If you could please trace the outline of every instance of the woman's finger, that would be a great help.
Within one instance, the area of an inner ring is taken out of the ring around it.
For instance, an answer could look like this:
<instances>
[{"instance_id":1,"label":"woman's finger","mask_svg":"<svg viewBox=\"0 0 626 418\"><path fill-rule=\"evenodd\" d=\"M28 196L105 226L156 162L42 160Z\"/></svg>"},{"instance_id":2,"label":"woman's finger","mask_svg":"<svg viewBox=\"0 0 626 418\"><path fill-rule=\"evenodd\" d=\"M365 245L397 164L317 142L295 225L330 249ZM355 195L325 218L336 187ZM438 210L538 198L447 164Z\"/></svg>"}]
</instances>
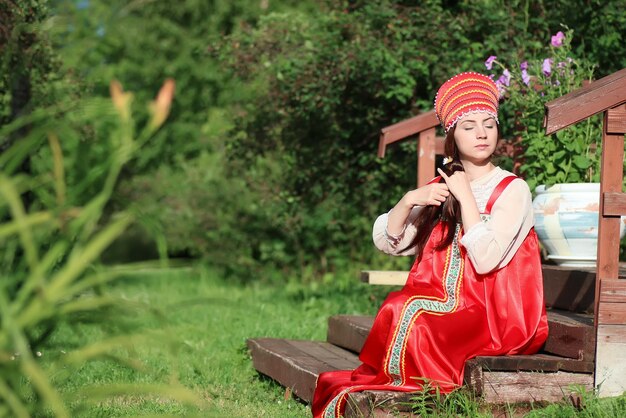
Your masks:
<instances>
[{"instance_id":1,"label":"woman's finger","mask_svg":"<svg viewBox=\"0 0 626 418\"><path fill-rule=\"evenodd\" d=\"M443 177L446 182L450 178L441 170L443 169L439 168L437 170L439 174Z\"/></svg>"}]
</instances>

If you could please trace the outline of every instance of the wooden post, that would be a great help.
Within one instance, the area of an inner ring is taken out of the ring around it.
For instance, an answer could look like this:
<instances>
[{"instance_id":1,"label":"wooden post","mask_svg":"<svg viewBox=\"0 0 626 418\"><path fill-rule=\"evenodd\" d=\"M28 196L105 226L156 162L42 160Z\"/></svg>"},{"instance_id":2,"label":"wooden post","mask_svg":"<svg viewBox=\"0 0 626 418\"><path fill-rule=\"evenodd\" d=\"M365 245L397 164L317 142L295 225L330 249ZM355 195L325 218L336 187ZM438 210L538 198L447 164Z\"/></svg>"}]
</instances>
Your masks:
<instances>
[{"instance_id":1,"label":"wooden post","mask_svg":"<svg viewBox=\"0 0 626 418\"><path fill-rule=\"evenodd\" d=\"M596 350L595 384L601 396L616 396L626 391L626 282L618 280L620 239L619 234L621 219L619 215L623 210L615 210L614 200L620 198L622 189L624 156L624 133L626 133L626 106L622 105L607 110L604 115L601 166L601 180L597 264L595 298Z\"/></svg>"},{"instance_id":2,"label":"wooden post","mask_svg":"<svg viewBox=\"0 0 626 418\"><path fill-rule=\"evenodd\" d=\"M430 180L433 178L433 173L435 173L435 157L436 153L435 148L435 128L430 128L419 133L417 144L417 186L419 187L426 184Z\"/></svg>"}]
</instances>

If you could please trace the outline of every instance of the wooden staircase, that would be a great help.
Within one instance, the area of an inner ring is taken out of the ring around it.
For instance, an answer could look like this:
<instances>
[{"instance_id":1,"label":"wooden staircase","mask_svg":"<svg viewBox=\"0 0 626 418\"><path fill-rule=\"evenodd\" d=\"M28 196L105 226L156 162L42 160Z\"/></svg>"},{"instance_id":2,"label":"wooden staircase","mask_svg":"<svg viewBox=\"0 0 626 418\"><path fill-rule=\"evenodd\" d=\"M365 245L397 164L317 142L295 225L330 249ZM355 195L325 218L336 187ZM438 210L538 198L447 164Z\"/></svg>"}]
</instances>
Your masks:
<instances>
[{"instance_id":1,"label":"wooden staircase","mask_svg":"<svg viewBox=\"0 0 626 418\"><path fill-rule=\"evenodd\" d=\"M551 266L544 266L544 290L550 330L548 340L540 353L533 355L477 357L467 362L465 368L465 384L488 403L498 404L537 401L557 401L569 395L573 385L593 388L594 380L595 333L592 315L595 272L591 270L574 270ZM247 340L254 366L260 372L276 380L304 401L311 402L318 374L325 371L353 369L360 364L358 355L373 323L373 316L337 315L328 319L327 341L310 341L258 338ZM412 394L393 392L368 391L351 395L345 416L381 416L380 404L387 410L406 411ZM372 405L379 405L379 412L374 414Z\"/></svg>"}]
</instances>

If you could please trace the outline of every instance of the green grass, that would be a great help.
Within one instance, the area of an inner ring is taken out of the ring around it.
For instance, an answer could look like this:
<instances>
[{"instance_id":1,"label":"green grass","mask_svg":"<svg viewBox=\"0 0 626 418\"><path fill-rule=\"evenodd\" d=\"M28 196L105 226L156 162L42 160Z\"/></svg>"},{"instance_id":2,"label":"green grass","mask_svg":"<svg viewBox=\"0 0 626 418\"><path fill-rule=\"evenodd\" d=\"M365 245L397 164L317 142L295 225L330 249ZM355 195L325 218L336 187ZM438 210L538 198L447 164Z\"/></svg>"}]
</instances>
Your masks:
<instances>
[{"instance_id":1,"label":"green grass","mask_svg":"<svg viewBox=\"0 0 626 418\"><path fill-rule=\"evenodd\" d=\"M123 279L112 288L111 292L137 305L135 309L125 308L122 318L124 330L109 324L95 324L81 327L76 331L64 326L54 334L42 359L53 359L71 347L102 336L105 332L122 333L127 329L158 334L154 338L138 343L130 353L120 350L120 357L130 356L141 361L141 370L121 366L109 361L93 362L81 368L72 378L66 390L120 382L153 383L180 382L198 392L205 404L200 408L153 396L137 395L121 396L75 413L85 416L132 416L161 413L176 415L247 417L302 417L311 415L309 408L298 400L284 398L284 389L269 379L262 377L253 369L245 343L247 338L262 336L303 339L325 339L327 317L334 313L375 313L386 291L372 288L354 281L354 289L343 289L339 286L319 285L306 287L292 283L281 285L242 285L221 280L204 268L189 268L166 272L151 272Z\"/></svg>"},{"instance_id":2,"label":"green grass","mask_svg":"<svg viewBox=\"0 0 626 418\"><path fill-rule=\"evenodd\" d=\"M144 332L152 336L140 341L130 350L119 349L120 357L130 357L135 367L127 367L105 360L89 363L74 374L64 389L68 391L118 382L147 384L177 382L193 389L202 398L202 405L186 405L163 396L129 393L74 411L75 416L103 417L118 416L146 416L160 414L176 416L230 417L310 417L310 407L292 398L285 399L285 390L273 381L260 375L253 369L245 343L247 338L262 336L285 338L324 340L326 333L328 315L342 313L375 313L388 289L358 283L358 279L305 285L288 282L279 285L255 284L245 286L223 280L204 268L187 268L165 272L150 271L123 279L110 290L136 307L122 310L122 328L112 318L111 323L86 325L76 331L66 327L59 329L52 337L47 351L42 353L42 360L51 361L68 348L82 344L105 333ZM534 417L601 417L626 416L626 397L599 400L589 394L582 393L582 404L587 407L579 410L565 403L531 411L527 408L506 407L498 412L523 414ZM491 411L461 391L446 400L433 402L415 397L416 409L428 416L492 416Z\"/></svg>"}]
</instances>

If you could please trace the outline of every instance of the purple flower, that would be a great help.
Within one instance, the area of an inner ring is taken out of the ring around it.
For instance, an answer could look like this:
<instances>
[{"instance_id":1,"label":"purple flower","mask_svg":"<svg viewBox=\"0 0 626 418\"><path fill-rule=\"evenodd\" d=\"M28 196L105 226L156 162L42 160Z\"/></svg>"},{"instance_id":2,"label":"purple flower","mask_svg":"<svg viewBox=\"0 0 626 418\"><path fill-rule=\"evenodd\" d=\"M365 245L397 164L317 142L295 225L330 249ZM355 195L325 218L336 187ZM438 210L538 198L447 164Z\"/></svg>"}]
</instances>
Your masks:
<instances>
[{"instance_id":1,"label":"purple flower","mask_svg":"<svg viewBox=\"0 0 626 418\"><path fill-rule=\"evenodd\" d=\"M526 69L522 69L521 74L523 82L528 86L530 85L530 77Z\"/></svg>"},{"instance_id":2,"label":"purple flower","mask_svg":"<svg viewBox=\"0 0 626 418\"><path fill-rule=\"evenodd\" d=\"M510 85L511 75L508 69L505 69L503 72L502 78L503 76L504 78L504 83L507 87Z\"/></svg>"},{"instance_id":3,"label":"purple flower","mask_svg":"<svg viewBox=\"0 0 626 418\"><path fill-rule=\"evenodd\" d=\"M495 81L496 86L497 86L500 98L502 98L505 94L507 90L506 86L505 86L501 80L502 77L499 78L499 79Z\"/></svg>"},{"instance_id":4,"label":"purple flower","mask_svg":"<svg viewBox=\"0 0 626 418\"><path fill-rule=\"evenodd\" d=\"M493 62L497 59L497 56L492 55L485 61L485 65L488 70L491 70L493 66Z\"/></svg>"},{"instance_id":5,"label":"purple flower","mask_svg":"<svg viewBox=\"0 0 626 418\"><path fill-rule=\"evenodd\" d=\"M499 92L501 98L504 95L507 90L507 88L510 84L510 81L511 77L510 72L506 69L505 69L500 77L495 82Z\"/></svg>"},{"instance_id":6,"label":"purple flower","mask_svg":"<svg viewBox=\"0 0 626 418\"><path fill-rule=\"evenodd\" d=\"M562 46L564 37L566 36L562 33L564 32L559 31L557 34L551 37L551 45L554 47L558 47Z\"/></svg>"},{"instance_id":7,"label":"purple flower","mask_svg":"<svg viewBox=\"0 0 626 418\"><path fill-rule=\"evenodd\" d=\"M549 76L551 73L551 68L553 61L551 58L545 58L542 65L542 70L544 74L544 75Z\"/></svg>"},{"instance_id":8,"label":"purple flower","mask_svg":"<svg viewBox=\"0 0 626 418\"><path fill-rule=\"evenodd\" d=\"M522 61L524 62L520 63L520 68L522 71L526 71L528 68L528 62L526 61Z\"/></svg>"}]
</instances>

